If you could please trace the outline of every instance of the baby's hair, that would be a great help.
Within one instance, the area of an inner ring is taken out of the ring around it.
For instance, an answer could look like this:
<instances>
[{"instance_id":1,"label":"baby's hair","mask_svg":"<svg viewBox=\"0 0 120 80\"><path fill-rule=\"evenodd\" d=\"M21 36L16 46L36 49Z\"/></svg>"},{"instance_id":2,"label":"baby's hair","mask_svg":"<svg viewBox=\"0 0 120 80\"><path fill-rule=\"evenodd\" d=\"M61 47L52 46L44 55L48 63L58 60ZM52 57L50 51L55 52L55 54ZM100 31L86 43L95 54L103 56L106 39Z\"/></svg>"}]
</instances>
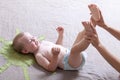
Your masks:
<instances>
[{"instance_id":1,"label":"baby's hair","mask_svg":"<svg viewBox=\"0 0 120 80\"><path fill-rule=\"evenodd\" d=\"M24 32L20 32L22 33L17 34L13 40L12 47L18 52L23 53L21 51L23 50L24 46L24 44L20 41L20 37L21 39L23 37L25 33Z\"/></svg>"}]
</instances>

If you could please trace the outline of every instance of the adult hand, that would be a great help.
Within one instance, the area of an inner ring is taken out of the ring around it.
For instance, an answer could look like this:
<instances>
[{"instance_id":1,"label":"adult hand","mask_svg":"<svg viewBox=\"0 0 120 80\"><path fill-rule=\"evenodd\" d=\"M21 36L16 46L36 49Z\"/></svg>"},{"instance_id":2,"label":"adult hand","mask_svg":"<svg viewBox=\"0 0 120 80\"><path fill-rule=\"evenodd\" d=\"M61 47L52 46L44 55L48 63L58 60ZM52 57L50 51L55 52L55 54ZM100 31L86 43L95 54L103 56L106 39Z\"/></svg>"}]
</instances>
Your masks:
<instances>
[{"instance_id":1,"label":"adult hand","mask_svg":"<svg viewBox=\"0 0 120 80\"><path fill-rule=\"evenodd\" d=\"M100 17L99 20L95 20L91 15L91 19L90 19L92 23L101 27L104 28L106 27L106 23L104 21L103 16L100 9L98 7ZM95 5L95 4L94 3L94 5ZM97 5L96 4L96 6L97 6ZM97 14L96 13L96 15L97 15Z\"/></svg>"},{"instance_id":2,"label":"adult hand","mask_svg":"<svg viewBox=\"0 0 120 80\"><path fill-rule=\"evenodd\" d=\"M96 33L95 26L94 28L91 24L91 27L90 25L88 29L91 29L87 31L86 34L86 38L91 44L92 42L92 45L96 47L99 46L100 43L97 32ZM93 31L90 31L91 30Z\"/></svg>"}]
</instances>

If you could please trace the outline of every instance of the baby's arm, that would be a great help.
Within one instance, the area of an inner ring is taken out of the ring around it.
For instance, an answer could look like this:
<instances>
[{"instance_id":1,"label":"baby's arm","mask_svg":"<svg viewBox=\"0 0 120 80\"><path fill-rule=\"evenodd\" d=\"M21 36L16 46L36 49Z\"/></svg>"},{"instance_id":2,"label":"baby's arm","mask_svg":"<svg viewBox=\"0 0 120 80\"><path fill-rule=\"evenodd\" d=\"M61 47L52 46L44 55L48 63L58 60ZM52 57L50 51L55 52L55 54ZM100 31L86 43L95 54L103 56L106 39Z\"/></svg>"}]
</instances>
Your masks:
<instances>
[{"instance_id":1,"label":"baby's arm","mask_svg":"<svg viewBox=\"0 0 120 80\"><path fill-rule=\"evenodd\" d=\"M48 71L55 71L57 67L58 63L58 55L60 51L60 49L58 48L52 48L53 57L52 57L50 61L45 57L41 54L38 54L35 56L38 63L40 65Z\"/></svg>"},{"instance_id":2,"label":"baby's arm","mask_svg":"<svg viewBox=\"0 0 120 80\"><path fill-rule=\"evenodd\" d=\"M57 44L62 45L63 43L63 38L64 28L62 27L57 27L57 29L56 29L58 33L58 37L56 43Z\"/></svg>"}]
</instances>

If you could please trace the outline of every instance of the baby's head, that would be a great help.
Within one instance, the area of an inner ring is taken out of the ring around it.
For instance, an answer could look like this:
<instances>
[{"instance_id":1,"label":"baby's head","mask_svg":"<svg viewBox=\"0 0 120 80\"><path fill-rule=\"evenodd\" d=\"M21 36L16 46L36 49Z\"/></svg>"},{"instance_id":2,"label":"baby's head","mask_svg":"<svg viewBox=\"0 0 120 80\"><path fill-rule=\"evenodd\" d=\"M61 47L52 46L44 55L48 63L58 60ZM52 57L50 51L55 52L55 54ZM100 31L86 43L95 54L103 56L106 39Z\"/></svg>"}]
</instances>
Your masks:
<instances>
[{"instance_id":1,"label":"baby's head","mask_svg":"<svg viewBox=\"0 0 120 80\"><path fill-rule=\"evenodd\" d=\"M29 33L27 32L22 32L20 33L14 38L13 43L12 45L14 49L18 52L23 53L23 54L34 53L38 50L39 46L39 41Z\"/></svg>"}]
</instances>

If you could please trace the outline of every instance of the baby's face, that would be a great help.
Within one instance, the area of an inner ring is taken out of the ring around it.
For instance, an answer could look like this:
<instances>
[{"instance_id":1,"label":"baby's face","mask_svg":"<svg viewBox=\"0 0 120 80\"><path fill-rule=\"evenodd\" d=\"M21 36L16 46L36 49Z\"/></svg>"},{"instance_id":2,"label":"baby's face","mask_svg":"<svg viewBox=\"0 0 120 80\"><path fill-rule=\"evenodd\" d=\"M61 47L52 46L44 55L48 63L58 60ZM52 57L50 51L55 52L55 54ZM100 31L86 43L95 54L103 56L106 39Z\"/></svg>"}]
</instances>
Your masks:
<instances>
[{"instance_id":1,"label":"baby's face","mask_svg":"<svg viewBox=\"0 0 120 80\"><path fill-rule=\"evenodd\" d=\"M24 46L24 52L22 53L34 53L38 50L39 46L39 41L33 36L29 33L26 32L24 36L22 37L21 41L23 42Z\"/></svg>"}]
</instances>

